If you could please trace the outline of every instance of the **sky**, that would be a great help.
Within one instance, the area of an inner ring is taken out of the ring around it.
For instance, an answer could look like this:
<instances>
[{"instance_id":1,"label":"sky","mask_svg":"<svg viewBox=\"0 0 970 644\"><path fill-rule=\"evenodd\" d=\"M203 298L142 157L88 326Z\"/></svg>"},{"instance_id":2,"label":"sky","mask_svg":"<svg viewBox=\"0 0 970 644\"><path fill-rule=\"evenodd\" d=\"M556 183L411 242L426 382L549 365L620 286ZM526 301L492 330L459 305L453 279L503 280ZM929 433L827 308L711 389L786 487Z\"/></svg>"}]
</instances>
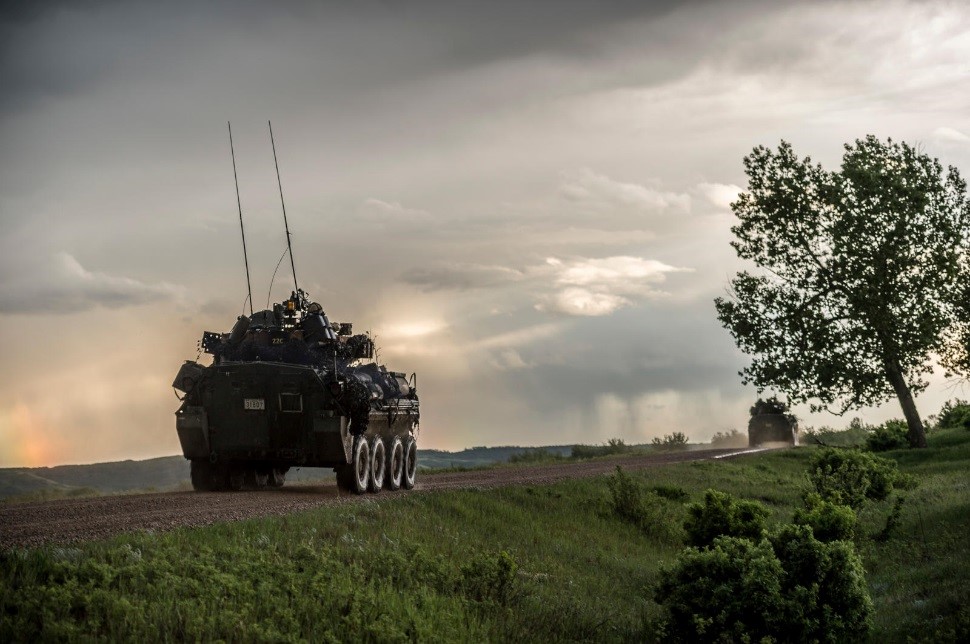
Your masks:
<instances>
[{"instance_id":1,"label":"sky","mask_svg":"<svg viewBox=\"0 0 970 644\"><path fill-rule=\"evenodd\" d=\"M231 120L256 307L288 297L293 280L285 260L269 289L285 241L267 120L272 120L299 284L335 319L376 334L382 363L417 375L422 403L420 446L451 450L480 445L600 443L614 437L637 443L678 430L697 442L745 424L757 391L741 385L738 372L748 362L716 319L713 303L742 265L730 247L731 202L747 183L741 160L754 146L790 141L798 154L837 168L844 143L869 134L912 142L942 162L970 174L970 7L960 2L509 2L29 2L0 12L0 468L137 459L180 453L173 415L179 403L170 386L182 360L195 359L202 331L227 331L244 308L246 285L227 126ZM948 399L969 394L938 373L916 403L926 417ZM849 419L797 409L803 426L844 425ZM895 401L857 413L871 423L902 415Z\"/></svg>"}]
</instances>

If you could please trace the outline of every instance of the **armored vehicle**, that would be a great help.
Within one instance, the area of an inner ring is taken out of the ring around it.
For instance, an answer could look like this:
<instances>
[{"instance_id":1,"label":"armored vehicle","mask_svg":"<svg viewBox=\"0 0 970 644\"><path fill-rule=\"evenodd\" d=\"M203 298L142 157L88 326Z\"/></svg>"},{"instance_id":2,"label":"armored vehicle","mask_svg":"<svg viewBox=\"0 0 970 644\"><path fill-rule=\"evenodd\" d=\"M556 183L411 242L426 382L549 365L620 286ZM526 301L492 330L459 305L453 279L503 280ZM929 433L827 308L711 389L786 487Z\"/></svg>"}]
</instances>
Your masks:
<instances>
[{"instance_id":1,"label":"armored vehicle","mask_svg":"<svg viewBox=\"0 0 970 644\"><path fill-rule=\"evenodd\" d=\"M334 468L339 488L358 494L414 487L416 471L416 436L420 417L415 375L391 371L374 361L374 343L367 334L354 334L350 323L332 324L322 308L298 288L287 300L266 310L239 317L229 333L204 332L199 348L214 358L208 367L196 361L185 361L172 386L185 395L176 413L176 428L184 455L191 463L192 486L201 491L282 486L288 469L297 466Z\"/></svg>"},{"instance_id":2,"label":"armored vehicle","mask_svg":"<svg viewBox=\"0 0 970 644\"><path fill-rule=\"evenodd\" d=\"M797 445L797 433L798 429L797 420L794 415L788 413L788 405L774 397L765 400L759 399L750 410L751 417L748 424L749 446L753 447L768 443L787 443L791 445Z\"/></svg>"}]
</instances>

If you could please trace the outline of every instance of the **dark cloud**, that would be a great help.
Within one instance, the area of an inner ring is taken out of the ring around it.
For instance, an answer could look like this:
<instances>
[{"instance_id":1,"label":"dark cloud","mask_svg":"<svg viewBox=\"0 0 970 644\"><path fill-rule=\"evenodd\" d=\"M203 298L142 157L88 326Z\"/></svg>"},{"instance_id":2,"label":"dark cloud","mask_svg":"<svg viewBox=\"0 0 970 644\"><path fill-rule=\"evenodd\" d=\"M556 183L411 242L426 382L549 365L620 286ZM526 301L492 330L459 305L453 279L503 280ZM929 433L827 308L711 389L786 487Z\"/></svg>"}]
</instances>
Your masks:
<instances>
[{"instance_id":1,"label":"dark cloud","mask_svg":"<svg viewBox=\"0 0 970 644\"><path fill-rule=\"evenodd\" d=\"M466 290L478 288L486 288L510 284L522 279L524 275L523 271L501 266L466 264L453 264L411 268L404 272L401 277L402 281L427 291L450 290Z\"/></svg>"},{"instance_id":2,"label":"dark cloud","mask_svg":"<svg viewBox=\"0 0 970 644\"><path fill-rule=\"evenodd\" d=\"M21 269L16 273L5 271L0 282L0 314L74 313L100 307L113 309L161 301L172 301L181 299L185 291L182 287L166 283L146 283L131 278L86 270L74 257L65 253L61 253L52 257L36 258L46 260Z\"/></svg>"},{"instance_id":3,"label":"dark cloud","mask_svg":"<svg viewBox=\"0 0 970 644\"><path fill-rule=\"evenodd\" d=\"M609 2L523 2L435 1L392 3L375 1L347 4L336 2L218 2L201 4L190 2L153 3L103 0L84 2L13 2L0 16L0 84L5 89L0 100L0 113L25 109L40 98L87 91L124 70L126 75L158 74L165 62L185 64L184 58L221 50L224 55L241 54L238 63L260 75L301 72L330 85L365 87L394 79L403 83L438 72L535 54L587 57L601 53L602 42L592 35L615 24L661 17L684 3L616 0ZM248 61L242 49L246 43L269 48L259 60ZM354 64L336 68L331 61L337 56L349 56ZM298 63L298 58L317 61L314 72ZM281 29L288 31L283 51L277 50ZM191 13L192 20L176 19Z\"/></svg>"}]
</instances>

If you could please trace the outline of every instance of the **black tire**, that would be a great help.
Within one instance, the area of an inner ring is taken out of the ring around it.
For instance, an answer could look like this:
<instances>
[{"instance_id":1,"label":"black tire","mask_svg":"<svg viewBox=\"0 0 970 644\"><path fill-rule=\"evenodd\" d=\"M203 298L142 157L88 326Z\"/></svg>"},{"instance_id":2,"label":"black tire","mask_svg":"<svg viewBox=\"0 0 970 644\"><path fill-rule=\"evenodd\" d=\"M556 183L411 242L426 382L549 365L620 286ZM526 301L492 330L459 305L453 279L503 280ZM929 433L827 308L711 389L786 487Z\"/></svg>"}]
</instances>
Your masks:
<instances>
[{"instance_id":1,"label":"black tire","mask_svg":"<svg viewBox=\"0 0 970 644\"><path fill-rule=\"evenodd\" d=\"M417 458L416 441L413 436L408 436L404 444L404 468L402 479L402 487L407 490L413 489L416 481L417 463Z\"/></svg>"},{"instance_id":2,"label":"black tire","mask_svg":"<svg viewBox=\"0 0 970 644\"><path fill-rule=\"evenodd\" d=\"M391 491L396 491L400 489L402 482L404 467L404 453L403 444L399 436L395 436L392 441L386 455L386 462L387 466L384 481L384 487Z\"/></svg>"},{"instance_id":3,"label":"black tire","mask_svg":"<svg viewBox=\"0 0 970 644\"><path fill-rule=\"evenodd\" d=\"M339 486L344 490L351 493L360 495L365 493L368 489L370 474L370 450L368 441L362 436L355 436L352 448L351 462L340 467L337 472Z\"/></svg>"},{"instance_id":4,"label":"black tire","mask_svg":"<svg viewBox=\"0 0 970 644\"><path fill-rule=\"evenodd\" d=\"M265 489L269 483L271 473L270 469L258 467L251 471L252 486L258 489Z\"/></svg>"},{"instance_id":5,"label":"black tire","mask_svg":"<svg viewBox=\"0 0 970 644\"><path fill-rule=\"evenodd\" d=\"M273 468L269 471L268 480L269 486L276 488L282 487L285 482L286 469L278 468Z\"/></svg>"},{"instance_id":6,"label":"black tire","mask_svg":"<svg viewBox=\"0 0 970 644\"><path fill-rule=\"evenodd\" d=\"M192 486L195 491L212 491L216 488L213 469L210 463L200 460L192 460L190 463L190 475Z\"/></svg>"},{"instance_id":7,"label":"black tire","mask_svg":"<svg viewBox=\"0 0 970 644\"><path fill-rule=\"evenodd\" d=\"M372 493L379 493L383 487L386 469L386 452L383 440L379 436L375 436L371 442L370 447L370 470L368 478L368 491Z\"/></svg>"}]
</instances>

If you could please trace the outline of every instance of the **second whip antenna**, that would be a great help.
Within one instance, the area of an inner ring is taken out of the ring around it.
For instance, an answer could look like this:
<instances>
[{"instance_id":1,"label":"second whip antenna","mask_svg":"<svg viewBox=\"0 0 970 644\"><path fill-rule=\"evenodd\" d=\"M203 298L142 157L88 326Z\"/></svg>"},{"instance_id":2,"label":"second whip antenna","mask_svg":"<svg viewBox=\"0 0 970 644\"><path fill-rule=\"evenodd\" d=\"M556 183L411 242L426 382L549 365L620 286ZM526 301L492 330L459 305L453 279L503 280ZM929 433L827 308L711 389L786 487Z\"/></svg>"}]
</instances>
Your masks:
<instances>
[{"instance_id":1,"label":"second whip antenna","mask_svg":"<svg viewBox=\"0 0 970 644\"><path fill-rule=\"evenodd\" d=\"M269 129L274 157L274 161L278 182L286 236L288 252L290 257L291 266L294 282L295 293L299 296L299 291L295 269L295 265L291 243L291 235L289 231L288 226L279 169L272 128L271 121L268 121Z\"/></svg>"},{"instance_id":2,"label":"second whip antenna","mask_svg":"<svg viewBox=\"0 0 970 644\"><path fill-rule=\"evenodd\" d=\"M248 293L248 298L250 307L251 315L253 314L253 307L249 267L248 264L248 256L245 237L239 192L238 179L235 160L231 129L231 123L227 121L228 126L234 177L237 198L237 202L244 254L244 259L246 272Z\"/></svg>"}]
</instances>

